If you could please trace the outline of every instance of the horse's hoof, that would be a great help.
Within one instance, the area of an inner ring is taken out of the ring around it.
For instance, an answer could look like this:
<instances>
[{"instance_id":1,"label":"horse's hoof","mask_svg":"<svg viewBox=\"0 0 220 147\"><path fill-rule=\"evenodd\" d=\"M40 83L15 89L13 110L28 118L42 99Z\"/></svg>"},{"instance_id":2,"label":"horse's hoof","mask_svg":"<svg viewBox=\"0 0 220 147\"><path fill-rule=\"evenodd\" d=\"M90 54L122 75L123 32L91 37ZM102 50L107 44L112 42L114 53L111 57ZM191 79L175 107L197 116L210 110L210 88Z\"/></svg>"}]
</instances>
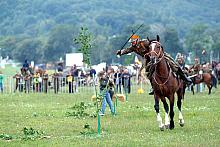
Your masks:
<instances>
[{"instance_id":1,"label":"horse's hoof","mask_svg":"<svg viewBox=\"0 0 220 147\"><path fill-rule=\"evenodd\" d=\"M180 123L180 126L183 127L184 125L184 123Z\"/></svg>"},{"instance_id":2,"label":"horse's hoof","mask_svg":"<svg viewBox=\"0 0 220 147\"><path fill-rule=\"evenodd\" d=\"M179 120L179 124L182 128L184 125L184 121L183 120Z\"/></svg>"},{"instance_id":3,"label":"horse's hoof","mask_svg":"<svg viewBox=\"0 0 220 147\"><path fill-rule=\"evenodd\" d=\"M174 126L170 126L169 130L170 128L170 130L174 129Z\"/></svg>"},{"instance_id":4,"label":"horse's hoof","mask_svg":"<svg viewBox=\"0 0 220 147\"><path fill-rule=\"evenodd\" d=\"M165 127L163 126L159 128L161 129L159 130L164 131L165 129Z\"/></svg>"},{"instance_id":5,"label":"horse's hoof","mask_svg":"<svg viewBox=\"0 0 220 147\"><path fill-rule=\"evenodd\" d=\"M170 125L169 129L171 130L174 129L174 122L171 122Z\"/></svg>"},{"instance_id":6,"label":"horse's hoof","mask_svg":"<svg viewBox=\"0 0 220 147\"><path fill-rule=\"evenodd\" d=\"M170 124L168 124L164 126L166 127L164 128L169 129L170 128Z\"/></svg>"}]
</instances>

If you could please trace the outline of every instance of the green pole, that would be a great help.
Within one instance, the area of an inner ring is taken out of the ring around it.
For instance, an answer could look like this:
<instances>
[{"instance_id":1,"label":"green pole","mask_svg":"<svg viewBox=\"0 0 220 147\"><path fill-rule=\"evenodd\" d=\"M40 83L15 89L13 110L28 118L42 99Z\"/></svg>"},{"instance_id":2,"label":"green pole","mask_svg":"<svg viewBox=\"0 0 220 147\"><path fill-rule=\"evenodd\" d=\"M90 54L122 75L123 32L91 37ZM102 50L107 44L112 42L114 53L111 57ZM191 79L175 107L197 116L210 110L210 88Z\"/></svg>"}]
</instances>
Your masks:
<instances>
[{"instance_id":1,"label":"green pole","mask_svg":"<svg viewBox=\"0 0 220 147\"><path fill-rule=\"evenodd\" d=\"M118 106L118 96L116 94L116 106Z\"/></svg>"},{"instance_id":2,"label":"green pole","mask_svg":"<svg viewBox=\"0 0 220 147\"><path fill-rule=\"evenodd\" d=\"M116 102L114 102L114 115L116 115Z\"/></svg>"},{"instance_id":3,"label":"green pole","mask_svg":"<svg viewBox=\"0 0 220 147\"><path fill-rule=\"evenodd\" d=\"M98 113L98 136L101 136L101 124L100 115Z\"/></svg>"},{"instance_id":4,"label":"green pole","mask_svg":"<svg viewBox=\"0 0 220 147\"><path fill-rule=\"evenodd\" d=\"M116 92L116 88L114 88L116 99L116 106L118 106L118 97Z\"/></svg>"},{"instance_id":5,"label":"green pole","mask_svg":"<svg viewBox=\"0 0 220 147\"><path fill-rule=\"evenodd\" d=\"M127 93L125 93L126 97L126 102L128 102L128 97Z\"/></svg>"},{"instance_id":6,"label":"green pole","mask_svg":"<svg viewBox=\"0 0 220 147\"><path fill-rule=\"evenodd\" d=\"M94 89L95 89L96 101L97 112L98 120L97 119L98 123L97 121L98 125L97 123L98 127L97 125L98 136L102 135L101 134L101 121L99 113L98 100L98 93L96 88L95 77L93 73L93 75Z\"/></svg>"}]
</instances>

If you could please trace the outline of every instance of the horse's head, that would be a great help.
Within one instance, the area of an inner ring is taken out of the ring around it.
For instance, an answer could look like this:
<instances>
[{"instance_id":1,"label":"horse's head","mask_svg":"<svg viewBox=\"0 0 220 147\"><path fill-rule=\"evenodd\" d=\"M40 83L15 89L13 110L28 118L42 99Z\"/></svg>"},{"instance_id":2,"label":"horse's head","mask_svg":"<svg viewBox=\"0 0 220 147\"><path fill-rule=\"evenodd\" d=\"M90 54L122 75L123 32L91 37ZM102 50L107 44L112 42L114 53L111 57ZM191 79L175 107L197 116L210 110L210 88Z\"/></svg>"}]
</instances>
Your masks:
<instances>
[{"instance_id":1,"label":"horse's head","mask_svg":"<svg viewBox=\"0 0 220 147\"><path fill-rule=\"evenodd\" d=\"M148 56L153 64L155 64L159 62L163 57L164 56L163 47L161 45L159 36L157 34L157 39L155 40L151 40L149 44L149 51L146 55L145 53L145 56Z\"/></svg>"}]
</instances>

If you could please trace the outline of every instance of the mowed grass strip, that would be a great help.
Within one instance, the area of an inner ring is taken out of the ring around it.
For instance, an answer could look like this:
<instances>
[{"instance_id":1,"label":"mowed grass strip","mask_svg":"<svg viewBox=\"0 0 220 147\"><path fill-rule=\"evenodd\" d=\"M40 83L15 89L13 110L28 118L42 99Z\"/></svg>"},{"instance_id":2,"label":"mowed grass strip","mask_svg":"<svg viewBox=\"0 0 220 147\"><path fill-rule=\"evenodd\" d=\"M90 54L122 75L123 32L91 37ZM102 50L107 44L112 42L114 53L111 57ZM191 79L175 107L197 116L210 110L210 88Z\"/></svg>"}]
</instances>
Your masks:
<instances>
[{"instance_id":1,"label":"mowed grass strip","mask_svg":"<svg viewBox=\"0 0 220 147\"><path fill-rule=\"evenodd\" d=\"M136 94L136 91L129 95L128 102L119 102L117 109L117 115L112 117L107 106L105 117L101 117L101 126L102 134L99 138L96 134L88 135L81 135L80 132L84 131L84 125L89 124L92 129L97 131L97 118L91 118L89 117L78 119L71 117L66 117L66 112L69 111L72 106L81 102L91 103L91 99L92 93L64 94L42 94L38 93L34 94L22 94L18 93L12 94L4 94L0 95L0 134L8 134L14 137L12 140L8 140L0 139L0 146L98 146L145 146L219 146L220 142L220 89L214 89L212 94L208 96L207 91L202 93L197 93L193 95L189 92L186 93L185 99L183 102L183 114L185 122L185 127L180 127L178 123L178 111L175 104L175 129L162 132L159 130L154 109L154 101L153 96L149 96L146 92L143 94ZM33 140L22 140L23 133L22 131L24 127L30 128L31 127L45 132L45 136L49 136L49 137ZM162 103L160 103L160 108L162 117L164 120L164 112Z\"/></svg>"}]
</instances>

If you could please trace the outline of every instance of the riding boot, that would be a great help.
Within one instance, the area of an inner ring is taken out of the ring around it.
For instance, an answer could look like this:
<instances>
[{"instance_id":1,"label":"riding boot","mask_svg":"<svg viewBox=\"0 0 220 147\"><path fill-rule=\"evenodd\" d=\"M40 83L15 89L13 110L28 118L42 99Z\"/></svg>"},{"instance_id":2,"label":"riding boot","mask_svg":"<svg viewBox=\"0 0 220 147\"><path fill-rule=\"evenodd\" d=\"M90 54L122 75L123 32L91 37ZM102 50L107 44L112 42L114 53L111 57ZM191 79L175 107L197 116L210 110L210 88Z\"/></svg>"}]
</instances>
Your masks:
<instances>
[{"instance_id":1,"label":"riding boot","mask_svg":"<svg viewBox=\"0 0 220 147\"><path fill-rule=\"evenodd\" d=\"M191 85L192 84L192 80L186 76L186 75L179 66L177 73L180 77L180 78L186 82L188 84L186 85Z\"/></svg>"}]
</instances>

